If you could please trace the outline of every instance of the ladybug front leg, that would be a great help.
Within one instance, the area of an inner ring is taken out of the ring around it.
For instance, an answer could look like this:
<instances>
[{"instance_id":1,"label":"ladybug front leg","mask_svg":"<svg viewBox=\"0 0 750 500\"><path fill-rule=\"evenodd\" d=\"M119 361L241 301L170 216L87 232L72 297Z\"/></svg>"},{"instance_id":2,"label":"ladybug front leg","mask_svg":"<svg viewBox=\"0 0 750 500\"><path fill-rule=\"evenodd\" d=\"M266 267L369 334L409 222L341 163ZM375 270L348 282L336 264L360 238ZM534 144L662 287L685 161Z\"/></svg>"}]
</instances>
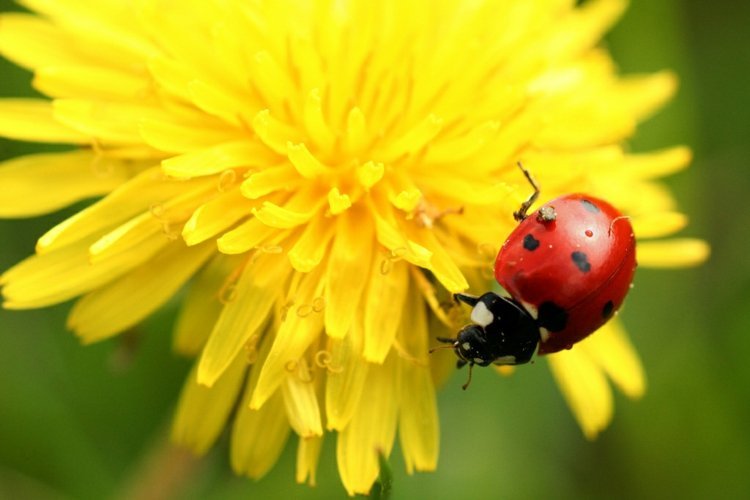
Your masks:
<instances>
[{"instance_id":1,"label":"ladybug front leg","mask_svg":"<svg viewBox=\"0 0 750 500\"><path fill-rule=\"evenodd\" d=\"M457 293L452 296L456 302L462 302L472 307L476 306L479 301L480 297L461 293Z\"/></svg>"},{"instance_id":2,"label":"ladybug front leg","mask_svg":"<svg viewBox=\"0 0 750 500\"><path fill-rule=\"evenodd\" d=\"M538 197L540 193L540 189L534 178L532 177L530 172L525 168L521 162L516 163L532 187L533 188L533 192L527 200L522 203L520 209L513 213L514 219L519 222L523 221L526 218L528 210Z\"/></svg>"}]
</instances>

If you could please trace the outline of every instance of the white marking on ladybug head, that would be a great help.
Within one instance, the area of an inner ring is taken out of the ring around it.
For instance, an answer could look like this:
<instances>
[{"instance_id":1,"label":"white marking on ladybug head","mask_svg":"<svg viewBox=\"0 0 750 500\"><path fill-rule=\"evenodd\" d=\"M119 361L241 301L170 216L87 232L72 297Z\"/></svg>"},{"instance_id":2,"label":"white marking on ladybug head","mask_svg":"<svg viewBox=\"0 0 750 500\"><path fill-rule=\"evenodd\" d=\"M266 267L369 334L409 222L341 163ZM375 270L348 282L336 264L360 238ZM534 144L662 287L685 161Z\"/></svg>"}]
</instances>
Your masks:
<instances>
[{"instance_id":1,"label":"white marking on ladybug head","mask_svg":"<svg viewBox=\"0 0 750 500\"><path fill-rule=\"evenodd\" d=\"M490 325L494 321L494 317L491 311L489 310L484 302L481 301L476 304L472 310L471 315L471 320L475 323L483 327Z\"/></svg>"},{"instance_id":2,"label":"white marking on ladybug head","mask_svg":"<svg viewBox=\"0 0 750 500\"><path fill-rule=\"evenodd\" d=\"M550 331L543 327L540 327L539 330L541 342L546 342L550 335Z\"/></svg>"},{"instance_id":3,"label":"white marking on ladybug head","mask_svg":"<svg viewBox=\"0 0 750 500\"><path fill-rule=\"evenodd\" d=\"M461 344L462 349L465 351L469 351L471 347L471 346L469 342L465 342Z\"/></svg>"},{"instance_id":4,"label":"white marking on ladybug head","mask_svg":"<svg viewBox=\"0 0 750 500\"><path fill-rule=\"evenodd\" d=\"M485 361L481 358L474 358L474 362L478 364L480 364L484 362Z\"/></svg>"},{"instance_id":5,"label":"white marking on ladybug head","mask_svg":"<svg viewBox=\"0 0 750 500\"><path fill-rule=\"evenodd\" d=\"M516 357L512 355L508 355L496 358L493 362L496 365L512 365L516 364Z\"/></svg>"}]
</instances>

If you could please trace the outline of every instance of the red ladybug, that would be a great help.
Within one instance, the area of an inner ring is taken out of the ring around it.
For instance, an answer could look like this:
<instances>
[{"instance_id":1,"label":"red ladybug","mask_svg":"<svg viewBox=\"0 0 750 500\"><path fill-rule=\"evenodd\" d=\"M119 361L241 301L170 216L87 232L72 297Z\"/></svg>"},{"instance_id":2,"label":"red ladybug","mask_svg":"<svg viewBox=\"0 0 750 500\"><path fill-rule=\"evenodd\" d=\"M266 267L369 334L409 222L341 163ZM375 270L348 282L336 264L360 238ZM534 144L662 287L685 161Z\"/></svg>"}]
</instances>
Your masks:
<instances>
[{"instance_id":1,"label":"red ladybug","mask_svg":"<svg viewBox=\"0 0 750 500\"><path fill-rule=\"evenodd\" d=\"M459 359L458 365L514 365L529 362L538 346L538 354L547 354L570 348L605 324L620 307L629 290L636 267L635 237L629 220L607 202L586 194L570 194L552 200L527 217L526 212L539 194L539 189L529 173L519 164L535 192L514 215L519 224L503 244L496 259L494 271L496 279L510 296L506 297L489 292L477 297L464 294L454 294L455 299L472 306L471 319L473 323L463 328L454 339L439 339L450 344Z\"/></svg>"}]
</instances>

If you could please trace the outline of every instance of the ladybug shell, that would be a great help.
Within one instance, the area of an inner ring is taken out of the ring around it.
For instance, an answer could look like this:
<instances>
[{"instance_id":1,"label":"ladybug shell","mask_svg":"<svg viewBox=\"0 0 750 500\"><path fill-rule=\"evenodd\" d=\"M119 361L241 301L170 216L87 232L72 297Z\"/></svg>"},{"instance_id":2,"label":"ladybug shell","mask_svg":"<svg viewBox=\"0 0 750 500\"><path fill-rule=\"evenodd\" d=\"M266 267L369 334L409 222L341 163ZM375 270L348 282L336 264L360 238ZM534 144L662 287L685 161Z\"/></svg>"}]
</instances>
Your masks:
<instances>
[{"instance_id":1,"label":"ladybug shell","mask_svg":"<svg viewBox=\"0 0 750 500\"><path fill-rule=\"evenodd\" d=\"M619 309L630 287L636 267L635 238L629 219L623 216L607 202L584 194L570 194L551 201L543 207L553 207L556 213L554 221L537 217L538 211L521 221L502 246L495 263L495 276L500 285L536 319L540 327L541 339L538 354L547 354L567 349L599 328Z\"/></svg>"}]
</instances>

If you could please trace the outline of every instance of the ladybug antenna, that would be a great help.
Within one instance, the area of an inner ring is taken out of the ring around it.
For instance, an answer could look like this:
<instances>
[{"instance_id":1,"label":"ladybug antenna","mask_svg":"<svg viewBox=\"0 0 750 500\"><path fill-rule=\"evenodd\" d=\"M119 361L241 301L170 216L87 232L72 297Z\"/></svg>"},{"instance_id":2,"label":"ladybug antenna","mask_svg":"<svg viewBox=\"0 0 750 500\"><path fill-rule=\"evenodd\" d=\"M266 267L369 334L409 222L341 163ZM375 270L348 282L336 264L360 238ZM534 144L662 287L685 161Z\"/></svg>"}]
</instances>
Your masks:
<instances>
[{"instance_id":1,"label":"ladybug antenna","mask_svg":"<svg viewBox=\"0 0 750 500\"><path fill-rule=\"evenodd\" d=\"M462 385L462 390L466 390L470 384L472 380L472 375L474 363L469 363L468 374L468 378L466 383Z\"/></svg>"},{"instance_id":2,"label":"ladybug antenna","mask_svg":"<svg viewBox=\"0 0 750 500\"><path fill-rule=\"evenodd\" d=\"M442 337L435 337L438 341L445 344L450 344L448 345L443 345L434 347L429 350L429 355L439 350L446 349L453 349L456 347L457 343L456 339L452 338Z\"/></svg>"},{"instance_id":3,"label":"ladybug antenna","mask_svg":"<svg viewBox=\"0 0 750 500\"><path fill-rule=\"evenodd\" d=\"M621 220L627 220L631 219L631 217L626 215L621 215L617 217L616 217L611 221L608 233L608 235L612 235L613 227L615 223Z\"/></svg>"},{"instance_id":4,"label":"ladybug antenna","mask_svg":"<svg viewBox=\"0 0 750 500\"><path fill-rule=\"evenodd\" d=\"M452 342L451 345L443 345L434 347L428 350L429 354L431 354L439 350L448 349L454 349L454 345Z\"/></svg>"},{"instance_id":5,"label":"ladybug antenna","mask_svg":"<svg viewBox=\"0 0 750 500\"><path fill-rule=\"evenodd\" d=\"M517 164L532 187L534 191L528 199L522 203L520 209L513 213L514 219L519 222L526 218L528 210L538 197L540 193L540 189L537 183L528 170L523 165L520 161Z\"/></svg>"}]
</instances>

